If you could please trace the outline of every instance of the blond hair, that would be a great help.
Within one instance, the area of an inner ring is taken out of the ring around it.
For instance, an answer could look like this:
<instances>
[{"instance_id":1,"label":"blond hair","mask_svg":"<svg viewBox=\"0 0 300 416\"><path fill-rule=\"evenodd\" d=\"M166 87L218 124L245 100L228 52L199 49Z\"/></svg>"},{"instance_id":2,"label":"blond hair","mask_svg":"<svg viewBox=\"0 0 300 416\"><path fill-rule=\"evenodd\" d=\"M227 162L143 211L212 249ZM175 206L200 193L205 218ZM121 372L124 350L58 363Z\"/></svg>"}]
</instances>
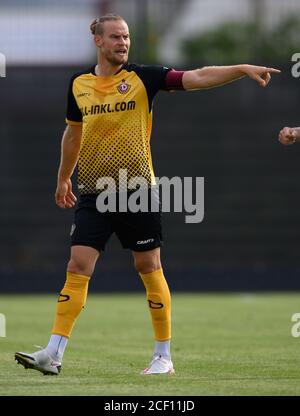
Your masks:
<instances>
[{"instance_id":1,"label":"blond hair","mask_svg":"<svg viewBox=\"0 0 300 416\"><path fill-rule=\"evenodd\" d=\"M91 23L90 28L92 35L102 35L104 30L104 28L103 26L105 22L110 21L125 21L121 16L113 14L107 14L103 16L100 16L102 17L96 19Z\"/></svg>"}]
</instances>

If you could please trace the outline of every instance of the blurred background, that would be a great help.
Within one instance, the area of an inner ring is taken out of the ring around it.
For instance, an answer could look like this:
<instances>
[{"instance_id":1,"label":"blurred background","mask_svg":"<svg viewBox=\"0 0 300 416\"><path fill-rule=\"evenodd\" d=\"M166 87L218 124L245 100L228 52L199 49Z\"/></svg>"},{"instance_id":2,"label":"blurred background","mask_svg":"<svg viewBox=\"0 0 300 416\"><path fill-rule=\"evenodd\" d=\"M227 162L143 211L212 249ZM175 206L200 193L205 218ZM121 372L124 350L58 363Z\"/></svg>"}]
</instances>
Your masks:
<instances>
[{"instance_id":1,"label":"blurred background","mask_svg":"<svg viewBox=\"0 0 300 416\"><path fill-rule=\"evenodd\" d=\"M250 63L275 66L283 71L280 76L274 76L269 87L263 90L247 78L220 88L196 92L160 93L155 100L152 145L155 172L157 176L205 177L205 218L201 224L185 224L183 213L164 214L164 245L161 258L172 291L221 291L300 290L300 145L285 147L278 143L278 132L284 126L300 126L300 79L292 76L292 55L300 51L300 2L296 0L101 0L0 0L0 52L6 56L6 78L0 78L0 133L1 141L0 164L0 293L60 291L65 279L65 270L69 255L69 234L74 212L59 210L54 203L57 169L59 164L61 135L64 131L67 87L72 74L95 63L96 53L89 27L95 17L110 12L121 14L129 24L132 36L131 61L167 65L180 69L195 68L207 65ZM142 284L134 269L130 251L123 250L117 239L113 236L97 266L91 285L91 292L144 290Z\"/></svg>"}]
</instances>

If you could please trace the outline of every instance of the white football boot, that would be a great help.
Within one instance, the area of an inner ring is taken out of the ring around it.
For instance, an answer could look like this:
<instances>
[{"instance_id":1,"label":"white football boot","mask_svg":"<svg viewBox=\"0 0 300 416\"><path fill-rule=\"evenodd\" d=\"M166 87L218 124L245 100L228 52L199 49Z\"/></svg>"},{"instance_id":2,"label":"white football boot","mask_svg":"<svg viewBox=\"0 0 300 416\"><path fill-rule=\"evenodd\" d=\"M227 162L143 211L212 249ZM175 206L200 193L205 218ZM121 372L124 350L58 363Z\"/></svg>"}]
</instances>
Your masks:
<instances>
[{"instance_id":1,"label":"white football boot","mask_svg":"<svg viewBox=\"0 0 300 416\"><path fill-rule=\"evenodd\" d=\"M141 373L143 375L150 375L165 374L170 375L175 373L175 370L172 363L171 359L169 359L165 358L160 355L155 355L150 363L149 367L145 368Z\"/></svg>"},{"instance_id":2,"label":"white football boot","mask_svg":"<svg viewBox=\"0 0 300 416\"><path fill-rule=\"evenodd\" d=\"M37 370L41 372L45 375L58 375L61 370L61 362L56 361L52 359L50 355L47 353L45 349L32 353L28 354L29 353L17 352L15 354L15 359L19 364L23 365L25 369L29 369L28 368Z\"/></svg>"}]
</instances>

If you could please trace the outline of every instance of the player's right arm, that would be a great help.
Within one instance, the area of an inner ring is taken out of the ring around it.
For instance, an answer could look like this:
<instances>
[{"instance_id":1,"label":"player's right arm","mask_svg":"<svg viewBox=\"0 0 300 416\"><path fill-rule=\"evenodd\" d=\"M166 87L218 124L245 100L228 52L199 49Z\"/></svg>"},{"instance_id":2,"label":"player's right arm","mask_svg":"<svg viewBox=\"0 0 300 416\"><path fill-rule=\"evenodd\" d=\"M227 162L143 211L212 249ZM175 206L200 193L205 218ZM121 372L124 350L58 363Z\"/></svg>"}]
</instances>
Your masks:
<instances>
[{"instance_id":1,"label":"player's right arm","mask_svg":"<svg viewBox=\"0 0 300 416\"><path fill-rule=\"evenodd\" d=\"M300 127L293 127L295 128L288 127L284 127L280 132L278 138L280 142L281 143L285 145L290 145L295 143L296 142L300 142Z\"/></svg>"},{"instance_id":2,"label":"player's right arm","mask_svg":"<svg viewBox=\"0 0 300 416\"><path fill-rule=\"evenodd\" d=\"M73 173L77 163L79 155L81 142L82 132L82 124L76 125L68 125L63 135L61 147L61 159L58 174L57 186L55 194L55 198L57 206L61 208L72 208L75 204L77 199L76 198L72 191L72 186L71 177Z\"/></svg>"}]
</instances>

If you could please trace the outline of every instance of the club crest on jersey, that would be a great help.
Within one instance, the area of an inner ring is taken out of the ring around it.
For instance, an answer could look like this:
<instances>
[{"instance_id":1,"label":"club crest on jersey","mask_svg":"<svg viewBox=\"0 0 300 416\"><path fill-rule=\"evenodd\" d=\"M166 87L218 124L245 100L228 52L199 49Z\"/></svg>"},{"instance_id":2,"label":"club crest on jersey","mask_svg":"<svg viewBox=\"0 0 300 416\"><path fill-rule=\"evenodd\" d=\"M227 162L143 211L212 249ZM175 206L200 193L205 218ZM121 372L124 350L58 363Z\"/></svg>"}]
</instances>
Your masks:
<instances>
[{"instance_id":1,"label":"club crest on jersey","mask_svg":"<svg viewBox=\"0 0 300 416\"><path fill-rule=\"evenodd\" d=\"M122 82L117 88L119 92L119 93L124 94L125 94L130 90L131 86L132 85L127 84L123 78Z\"/></svg>"}]
</instances>

